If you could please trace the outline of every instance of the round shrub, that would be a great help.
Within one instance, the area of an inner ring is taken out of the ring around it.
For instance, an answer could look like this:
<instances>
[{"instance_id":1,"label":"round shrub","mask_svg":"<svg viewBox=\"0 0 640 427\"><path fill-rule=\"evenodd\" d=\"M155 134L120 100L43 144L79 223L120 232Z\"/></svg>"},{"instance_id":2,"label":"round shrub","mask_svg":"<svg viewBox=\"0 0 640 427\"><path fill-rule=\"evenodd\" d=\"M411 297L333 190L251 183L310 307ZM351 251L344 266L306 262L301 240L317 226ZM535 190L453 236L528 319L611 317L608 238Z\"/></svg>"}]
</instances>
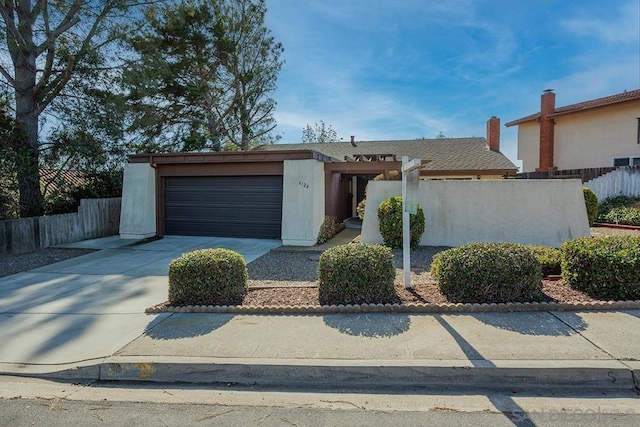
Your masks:
<instances>
[{"instance_id":1,"label":"round shrub","mask_svg":"<svg viewBox=\"0 0 640 427\"><path fill-rule=\"evenodd\" d=\"M541 246L531 245L528 247L533 253L541 267L543 276L545 277L551 275L557 275L561 274L561 251L557 248Z\"/></svg>"},{"instance_id":2,"label":"round shrub","mask_svg":"<svg viewBox=\"0 0 640 427\"><path fill-rule=\"evenodd\" d=\"M403 238L402 224L403 222L402 197L392 197L383 201L378 208L378 216L380 227L380 232L386 246L393 248L402 248ZM419 205L417 209L417 214L410 214L410 245L412 249L416 249L425 230L425 217L422 209Z\"/></svg>"},{"instance_id":3,"label":"round shrub","mask_svg":"<svg viewBox=\"0 0 640 427\"><path fill-rule=\"evenodd\" d=\"M246 264L242 256L236 252L226 249L219 248L217 249L206 249L189 252L171 261L169 268L169 303L175 306L198 305L240 305L247 291L247 271Z\"/></svg>"},{"instance_id":4,"label":"round shrub","mask_svg":"<svg viewBox=\"0 0 640 427\"><path fill-rule=\"evenodd\" d=\"M376 303L393 303L397 298L394 287L395 270L391 249L380 245L358 244L346 244L327 249L321 255L318 266L319 290L319 296L320 304L325 305Z\"/></svg>"},{"instance_id":5,"label":"round shrub","mask_svg":"<svg viewBox=\"0 0 640 427\"><path fill-rule=\"evenodd\" d=\"M441 292L452 302L471 303L492 303L534 301L542 299L542 273L540 265L530 249L523 245L512 243L471 243L444 251L436 255L431 266L431 273L437 282Z\"/></svg>"},{"instance_id":6,"label":"round shrub","mask_svg":"<svg viewBox=\"0 0 640 427\"><path fill-rule=\"evenodd\" d=\"M585 202L589 224L591 226L594 222L596 218L598 211L598 200L596 195L591 189L587 187L583 187L583 194Z\"/></svg>"},{"instance_id":7,"label":"round shrub","mask_svg":"<svg viewBox=\"0 0 640 427\"><path fill-rule=\"evenodd\" d=\"M640 299L640 238L628 236L600 236L592 238L579 238L564 243L561 249L562 276L565 282L573 288L586 293L598 299L611 300L621 300Z\"/></svg>"}]
</instances>

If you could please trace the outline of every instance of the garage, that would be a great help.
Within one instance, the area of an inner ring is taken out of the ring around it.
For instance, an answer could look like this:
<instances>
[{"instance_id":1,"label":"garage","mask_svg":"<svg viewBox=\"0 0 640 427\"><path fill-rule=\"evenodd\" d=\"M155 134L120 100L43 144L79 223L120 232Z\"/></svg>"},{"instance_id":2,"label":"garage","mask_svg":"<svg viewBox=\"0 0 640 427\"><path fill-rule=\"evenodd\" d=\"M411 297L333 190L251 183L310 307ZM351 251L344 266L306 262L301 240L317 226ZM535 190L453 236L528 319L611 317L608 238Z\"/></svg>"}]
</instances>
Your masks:
<instances>
[{"instance_id":1,"label":"garage","mask_svg":"<svg viewBox=\"0 0 640 427\"><path fill-rule=\"evenodd\" d=\"M283 176L178 176L172 177L166 176L164 180L163 202L165 234L170 235L231 237L281 239L282 223Z\"/></svg>"}]
</instances>

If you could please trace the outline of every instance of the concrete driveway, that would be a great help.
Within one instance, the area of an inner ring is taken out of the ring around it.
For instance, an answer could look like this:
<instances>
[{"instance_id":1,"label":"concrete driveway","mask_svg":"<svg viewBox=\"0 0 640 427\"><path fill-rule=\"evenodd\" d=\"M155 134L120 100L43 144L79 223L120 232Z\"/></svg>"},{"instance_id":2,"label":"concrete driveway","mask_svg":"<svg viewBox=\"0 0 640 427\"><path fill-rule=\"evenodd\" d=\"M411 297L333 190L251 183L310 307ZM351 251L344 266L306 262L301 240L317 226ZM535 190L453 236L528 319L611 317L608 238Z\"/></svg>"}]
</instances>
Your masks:
<instances>
[{"instance_id":1,"label":"concrete driveway","mask_svg":"<svg viewBox=\"0 0 640 427\"><path fill-rule=\"evenodd\" d=\"M146 308L166 300L168 289L167 271L170 261L185 252L197 249L222 247L240 252L249 263L282 243L272 240L169 236L159 240L146 242L126 240L114 236L69 244L61 247L100 249L96 252L0 279L0 372L18 372L51 371L51 366L39 367L33 365L57 365L95 360L109 356L167 317L167 314L148 315L144 313Z\"/></svg>"}]
</instances>

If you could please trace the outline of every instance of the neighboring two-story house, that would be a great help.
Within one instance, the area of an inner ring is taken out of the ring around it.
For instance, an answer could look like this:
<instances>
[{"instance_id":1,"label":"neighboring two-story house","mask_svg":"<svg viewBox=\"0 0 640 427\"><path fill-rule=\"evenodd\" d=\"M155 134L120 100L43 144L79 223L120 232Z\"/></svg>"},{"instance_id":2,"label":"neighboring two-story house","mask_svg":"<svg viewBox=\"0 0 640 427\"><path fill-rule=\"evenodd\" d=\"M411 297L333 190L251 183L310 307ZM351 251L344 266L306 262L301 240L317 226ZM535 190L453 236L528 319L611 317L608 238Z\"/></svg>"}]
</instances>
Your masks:
<instances>
[{"instance_id":1,"label":"neighboring two-story house","mask_svg":"<svg viewBox=\"0 0 640 427\"><path fill-rule=\"evenodd\" d=\"M640 90L627 91L614 95L559 107L555 105L556 94L550 89L544 91L541 97L541 110L537 113L506 123L507 127L518 126L518 159L523 162L522 172L526 172L640 165Z\"/></svg>"}]
</instances>

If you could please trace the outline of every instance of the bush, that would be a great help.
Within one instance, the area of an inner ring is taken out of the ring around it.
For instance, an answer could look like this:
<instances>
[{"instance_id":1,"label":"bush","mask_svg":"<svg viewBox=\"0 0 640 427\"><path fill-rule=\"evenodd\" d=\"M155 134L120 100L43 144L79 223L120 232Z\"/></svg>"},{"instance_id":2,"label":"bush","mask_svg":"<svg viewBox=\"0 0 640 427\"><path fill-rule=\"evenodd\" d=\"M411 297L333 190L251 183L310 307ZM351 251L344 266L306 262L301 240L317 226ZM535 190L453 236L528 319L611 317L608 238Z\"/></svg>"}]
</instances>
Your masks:
<instances>
[{"instance_id":1,"label":"bush","mask_svg":"<svg viewBox=\"0 0 640 427\"><path fill-rule=\"evenodd\" d=\"M169 266L169 300L171 305L179 306L192 305L236 305L241 303L247 291L247 270L245 261L241 255L233 251L219 248L198 250L186 253L180 257L172 260Z\"/></svg>"},{"instance_id":2,"label":"bush","mask_svg":"<svg viewBox=\"0 0 640 427\"><path fill-rule=\"evenodd\" d=\"M378 208L378 215L381 235L386 246L393 248L402 248L403 231L402 220L403 215L402 206L402 197L393 197L383 201ZM419 205L417 209L417 214L410 214L410 245L412 249L416 249L425 230L425 217L422 209Z\"/></svg>"},{"instance_id":3,"label":"bush","mask_svg":"<svg viewBox=\"0 0 640 427\"><path fill-rule=\"evenodd\" d=\"M390 170L388 173L388 178L382 173L378 175L373 178L374 181L393 180L401 180L402 176L401 172L397 170ZM368 183L365 189L365 197L362 201L358 203L356 210L360 220L364 220L365 209L366 205L366 196L368 188Z\"/></svg>"},{"instance_id":4,"label":"bush","mask_svg":"<svg viewBox=\"0 0 640 427\"><path fill-rule=\"evenodd\" d=\"M395 270L392 253L389 248L379 245L355 244L347 244L328 249L321 255L318 266L319 288L319 299L321 305L340 304L388 303L394 302L397 298L394 287Z\"/></svg>"},{"instance_id":5,"label":"bush","mask_svg":"<svg viewBox=\"0 0 640 427\"><path fill-rule=\"evenodd\" d=\"M622 300L631 299L640 299L640 238L627 236L600 236L592 238L579 238L564 243L561 249L562 253L562 276L565 282L573 288L586 293L598 299L618 299Z\"/></svg>"},{"instance_id":6,"label":"bush","mask_svg":"<svg viewBox=\"0 0 640 427\"><path fill-rule=\"evenodd\" d=\"M321 226L318 237L317 242L318 245L325 243L345 228L345 225L341 223L338 223L336 218L331 216L325 216L325 220Z\"/></svg>"},{"instance_id":7,"label":"bush","mask_svg":"<svg viewBox=\"0 0 640 427\"><path fill-rule=\"evenodd\" d=\"M363 200L359 202L356 209L358 217L360 220L364 220L365 209L366 207L366 198L363 199Z\"/></svg>"},{"instance_id":8,"label":"bush","mask_svg":"<svg viewBox=\"0 0 640 427\"><path fill-rule=\"evenodd\" d=\"M619 224L640 226L640 197L616 196L618 197L608 198L598 206L597 220L598 222Z\"/></svg>"},{"instance_id":9,"label":"bush","mask_svg":"<svg viewBox=\"0 0 640 427\"><path fill-rule=\"evenodd\" d=\"M437 282L441 292L452 302L471 303L493 303L534 301L542 298L542 273L541 268L532 251L524 245L512 243L471 243L444 251L436 255L431 266L431 273Z\"/></svg>"},{"instance_id":10,"label":"bush","mask_svg":"<svg viewBox=\"0 0 640 427\"><path fill-rule=\"evenodd\" d=\"M640 226L640 209L635 208L631 207L625 207L621 206L612 208L607 214L602 217L602 222L613 224L619 224L636 226Z\"/></svg>"},{"instance_id":11,"label":"bush","mask_svg":"<svg viewBox=\"0 0 640 427\"><path fill-rule=\"evenodd\" d=\"M594 222L596 218L598 210L598 200L596 195L591 189L587 187L583 187L583 194L585 202L589 224L591 226Z\"/></svg>"},{"instance_id":12,"label":"bush","mask_svg":"<svg viewBox=\"0 0 640 427\"><path fill-rule=\"evenodd\" d=\"M561 251L556 248L541 246L531 245L527 247L531 250L541 267L543 276L545 277L551 275L557 275L561 274Z\"/></svg>"}]
</instances>

